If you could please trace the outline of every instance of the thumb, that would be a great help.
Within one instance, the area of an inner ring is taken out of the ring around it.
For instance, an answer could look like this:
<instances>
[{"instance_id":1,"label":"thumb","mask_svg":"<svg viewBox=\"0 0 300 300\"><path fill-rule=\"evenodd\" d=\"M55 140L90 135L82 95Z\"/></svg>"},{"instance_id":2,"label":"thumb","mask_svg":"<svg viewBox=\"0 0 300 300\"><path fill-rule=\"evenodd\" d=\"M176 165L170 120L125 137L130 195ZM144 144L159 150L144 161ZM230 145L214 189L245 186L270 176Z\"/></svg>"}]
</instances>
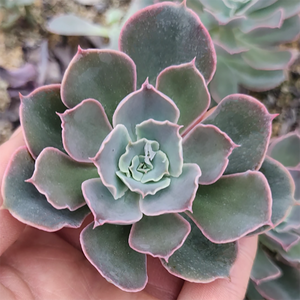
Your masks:
<instances>
[{"instance_id":1,"label":"thumb","mask_svg":"<svg viewBox=\"0 0 300 300\"><path fill-rule=\"evenodd\" d=\"M11 214L6 210L0 208L0 255L17 239L25 227L25 225L21 223L11 216ZM0 161L0 188L2 185L3 177L11 156L19 147L25 144L20 127L13 135L9 140L0 146L0 154L1 152ZM2 206L3 200L1 193L0 194L0 207Z\"/></svg>"}]
</instances>

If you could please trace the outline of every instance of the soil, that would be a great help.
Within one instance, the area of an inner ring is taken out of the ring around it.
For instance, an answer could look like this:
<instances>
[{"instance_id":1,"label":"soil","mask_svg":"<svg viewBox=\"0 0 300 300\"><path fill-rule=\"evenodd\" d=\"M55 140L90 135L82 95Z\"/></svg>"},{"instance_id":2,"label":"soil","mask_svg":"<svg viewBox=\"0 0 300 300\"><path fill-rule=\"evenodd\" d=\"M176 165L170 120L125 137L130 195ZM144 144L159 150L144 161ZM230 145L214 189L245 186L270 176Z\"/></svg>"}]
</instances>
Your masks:
<instances>
[{"instance_id":1,"label":"soil","mask_svg":"<svg viewBox=\"0 0 300 300\"><path fill-rule=\"evenodd\" d=\"M32 89L42 84L60 83L64 70L76 51L79 44L82 48L97 47L103 42L101 38L67 37L60 36L49 33L46 29L47 21L54 16L65 13L72 13L96 23L103 23L103 14L107 9L120 7L125 9L130 0L93 0L98 4L94 6L82 5L86 0L36 0L32 5L26 8L21 8L21 17L11 26L0 31L0 73L2 68L10 70L19 68L26 63L38 66L40 74L34 80L30 81L24 86L6 90L6 82L0 79L0 144L7 140L15 128L19 125L18 110L19 103L18 96L18 90L25 94L29 93ZM300 126L300 56L287 72L287 79L281 86L266 92L256 93L242 89L244 93L249 94L259 99L268 109L272 113L280 114L273 122L273 136L282 135L291 131ZM0 24L5 23L10 12L0 7ZM293 43L288 47L297 48L300 52L300 40ZM46 66L42 63L46 56Z\"/></svg>"}]
</instances>

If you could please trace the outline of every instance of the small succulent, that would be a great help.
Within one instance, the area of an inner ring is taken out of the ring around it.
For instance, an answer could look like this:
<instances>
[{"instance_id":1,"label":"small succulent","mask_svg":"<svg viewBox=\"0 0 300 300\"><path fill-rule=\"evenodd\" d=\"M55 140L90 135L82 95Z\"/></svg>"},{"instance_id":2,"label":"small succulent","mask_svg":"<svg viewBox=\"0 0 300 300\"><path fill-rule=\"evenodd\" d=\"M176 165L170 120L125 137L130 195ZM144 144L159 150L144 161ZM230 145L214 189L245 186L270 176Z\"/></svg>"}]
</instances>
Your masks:
<instances>
[{"instance_id":1,"label":"small succulent","mask_svg":"<svg viewBox=\"0 0 300 300\"><path fill-rule=\"evenodd\" d=\"M21 96L20 120L27 145L14 154L6 171L2 189L5 208L20 221L45 231L55 231L65 227L80 227L86 216L91 213L95 220L82 230L80 238L83 251L89 261L106 279L125 291L140 291L147 284L146 254L160 258L162 264L171 274L192 282L210 282L218 278L228 278L238 250L237 240L250 233L262 231L281 222L293 203L294 188L290 174L280 163L266 157L271 131L271 124L275 115L271 115L261 103L252 97L236 94L225 97L216 108L208 112L210 101L207 85L215 73L216 57L211 38L195 13L183 4L163 3L150 6L138 12L127 21L120 34L118 50L84 50L80 48L66 71L61 85L50 85L39 88L27 96Z\"/></svg>"},{"instance_id":2,"label":"small succulent","mask_svg":"<svg viewBox=\"0 0 300 300\"><path fill-rule=\"evenodd\" d=\"M242 86L253 91L265 91L275 87L285 80L285 71L297 56L297 52L280 47L280 44L290 42L299 36L300 30L300 19L299 15L300 9L300 2L297 0L274 0L270 1L260 0L218 0L214 1L206 0L199 0L203 6L197 10L201 19L208 28L215 45L218 59L217 70L214 78L211 83L210 88L214 100L218 102L224 97L229 94L234 93Z\"/></svg>"},{"instance_id":3,"label":"small succulent","mask_svg":"<svg viewBox=\"0 0 300 300\"><path fill-rule=\"evenodd\" d=\"M293 178L296 187L294 196L295 200L295 204L288 213L286 218L279 225L259 236L259 246L252 272L247 293L247 299L252 300L266 299L271 300L292 300L299 299L300 293L300 214L300 133L296 131L272 140L268 152L269 155L286 166Z\"/></svg>"}]
</instances>

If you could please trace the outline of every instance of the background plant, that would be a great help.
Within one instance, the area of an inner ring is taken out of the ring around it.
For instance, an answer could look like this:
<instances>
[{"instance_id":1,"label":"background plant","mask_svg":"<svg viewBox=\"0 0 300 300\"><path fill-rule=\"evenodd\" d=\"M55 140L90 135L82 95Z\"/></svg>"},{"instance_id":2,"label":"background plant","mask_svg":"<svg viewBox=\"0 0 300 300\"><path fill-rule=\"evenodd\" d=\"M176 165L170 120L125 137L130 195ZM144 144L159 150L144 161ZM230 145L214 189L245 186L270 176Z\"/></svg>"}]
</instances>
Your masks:
<instances>
[{"instance_id":1,"label":"background plant","mask_svg":"<svg viewBox=\"0 0 300 300\"><path fill-rule=\"evenodd\" d=\"M273 229L268 231L264 234L260 235L258 251L256 257L252 271L247 294L247 299L251 300L266 299L278 300L282 299L291 300L298 299L300 294L299 279L300 281L300 198L300 139L299 132L295 131L279 138L273 139L268 150L269 155L286 166L293 178L296 187L294 196L295 200L295 204L288 213L283 222Z\"/></svg>"}]
</instances>

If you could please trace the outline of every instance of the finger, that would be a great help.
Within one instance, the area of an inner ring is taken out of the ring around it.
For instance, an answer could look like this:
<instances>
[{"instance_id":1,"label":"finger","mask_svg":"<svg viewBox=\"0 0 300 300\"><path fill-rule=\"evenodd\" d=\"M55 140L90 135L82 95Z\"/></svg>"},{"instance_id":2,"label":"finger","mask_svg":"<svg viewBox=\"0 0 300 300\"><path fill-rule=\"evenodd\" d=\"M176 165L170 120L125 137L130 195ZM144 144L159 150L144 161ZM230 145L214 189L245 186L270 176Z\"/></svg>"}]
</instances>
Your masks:
<instances>
[{"instance_id":1,"label":"finger","mask_svg":"<svg viewBox=\"0 0 300 300\"><path fill-rule=\"evenodd\" d=\"M1 209L0 212L0 255L18 238L20 234L24 229L25 225L21 223L11 216L8 210ZM22 133L20 127L12 136L7 142L0 146L0 182L2 186L3 176L10 159L11 155L16 151L16 149L25 144ZM3 200L1 193L0 194L0 207L2 206Z\"/></svg>"},{"instance_id":2,"label":"finger","mask_svg":"<svg viewBox=\"0 0 300 300\"><path fill-rule=\"evenodd\" d=\"M154 258L148 255L147 256L147 264L148 282L145 291L149 294L157 298L157 299L172 300L177 299L179 293L181 289L183 284L183 280L170 274L162 265L158 258Z\"/></svg>"},{"instance_id":3,"label":"finger","mask_svg":"<svg viewBox=\"0 0 300 300\"><path fill-rule=\"evenodd\" d=\"M218 300L222 299L239 300L243 300L246 292L251 270L255 256L257 247L257 235L252 237L245 237L238 241L238 257L231 271L230 277L230 281L223 279L218 279L211 283L205 284L201 284L186 282L177 300Z\"/></svg>"}]
</instances>

